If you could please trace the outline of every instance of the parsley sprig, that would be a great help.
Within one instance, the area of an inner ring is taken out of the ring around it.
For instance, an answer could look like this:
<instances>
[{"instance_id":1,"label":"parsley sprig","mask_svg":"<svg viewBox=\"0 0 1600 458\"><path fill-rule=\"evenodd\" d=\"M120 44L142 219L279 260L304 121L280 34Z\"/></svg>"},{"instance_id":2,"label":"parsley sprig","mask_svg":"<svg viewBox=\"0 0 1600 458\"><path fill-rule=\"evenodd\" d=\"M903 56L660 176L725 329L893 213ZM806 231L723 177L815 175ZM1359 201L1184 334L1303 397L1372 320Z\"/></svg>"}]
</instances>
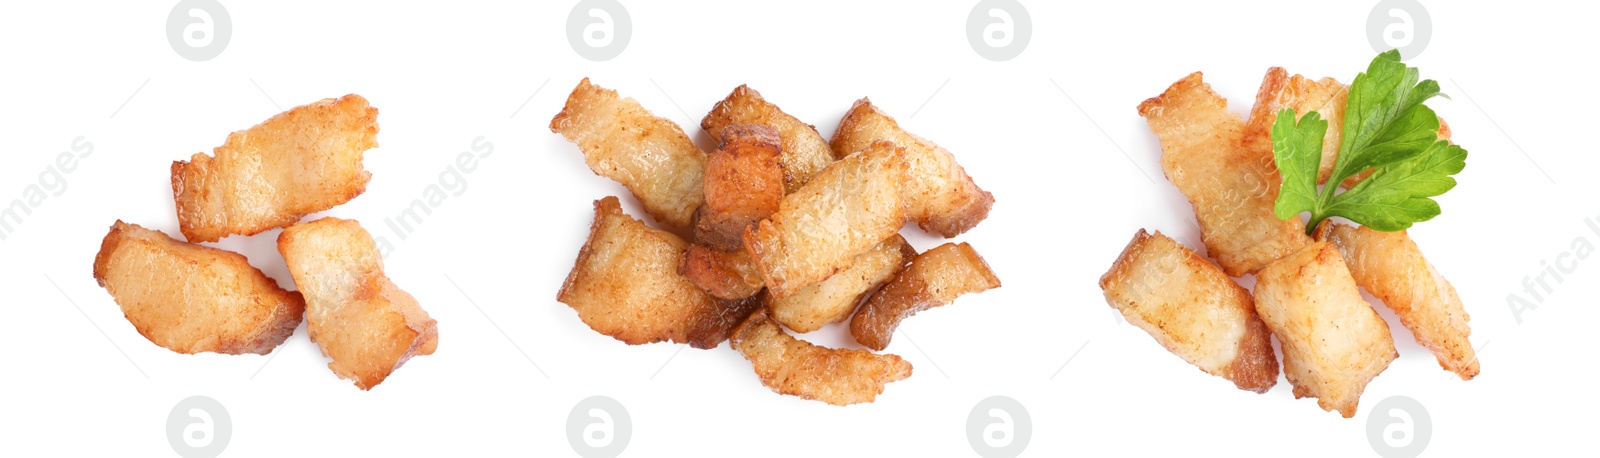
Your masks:
<instances>
[{"instance_id":1,"label":"parsley sprig","mask_svg":"<svg viewBox=\"0 0 1600 458\"><path fill-rule=\"evenodd\" d=\"M1436 115L1424 102L1441 94L1436 80L1420 80L1418 69L1402 64L1398 50L1377 55L1365 72L1357 76L1349 89L1341 143L1331 177L1319 191L1317 179L1327 122L1313 110L1296 121L1293 109L1281 110L1271 132L1275 161L1284 181L1273 210L1280 219L1288 219L1309 211L1308 234L1323 220L1337 215L1379 231L1400 231L1439 215L1442 210L1434 199L1457 185L1453 176L1464 168L1467 150L1436 137L1441 125ZM1339 192L1339 183L1366 170L1375 171L1352 188Z\"/></svg>"}]
</instances>

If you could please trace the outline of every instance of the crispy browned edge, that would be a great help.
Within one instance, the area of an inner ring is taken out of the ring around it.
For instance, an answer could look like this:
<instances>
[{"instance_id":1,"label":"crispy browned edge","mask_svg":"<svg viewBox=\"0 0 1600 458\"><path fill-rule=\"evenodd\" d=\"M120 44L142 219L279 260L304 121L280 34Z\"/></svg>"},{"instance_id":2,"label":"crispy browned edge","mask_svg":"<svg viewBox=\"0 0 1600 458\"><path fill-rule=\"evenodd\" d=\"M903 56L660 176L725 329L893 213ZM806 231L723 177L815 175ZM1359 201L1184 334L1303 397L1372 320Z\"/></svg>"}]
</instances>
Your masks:
<instances>
[{"instance_id":1,"label":"crispy browned edge","mask_svg":"<svg viewBox=\"0 0 1600 458\"><path fill-rule=\"evenodd\" d=\"M363 173L362 179L340 187L343 192L332 205L317 205L313 211L299 212L285 212L280 210L273 222L263 222L251 228L240 230L236 227L194 227L195 221L194 210L185 210L185 203L193 200L188 194L196 188L202 187L208 176L199 176L190 169L190 162L204 156L213 161L217 159L214 148L211 156L197 152L188 160L173 161L170 167L170 181L181 232L189 242L215 242L228 235L254 235L275 228L285 228L294 224L306 215L326 210L350 201L364 193L370 178L370 172ZM329 102L334 106L340 106L347 102L355 101L366 108L367 116L362 117L374 138L373 143L366 149L377 148L375 137L378 129L376 122L377 111L365 98L357 94L348 94L337 99L326 99L300 106L281 112L251 128L252 129L292 114L297 110L308 109L322 103ZM365 156L365 150L356 154Z\"/></svg>"},{"instance_id":2,"label":"crispy browned edge","mask_svg":"<svg viewBox=\"0 0 1600 458\"><path fill-rule=\"evenodd\" d=\"M720 136L720 147L707 157L703 184L704 202L695 215L694 235L696 244L704 244L723 251L743 250L742 235L745 229L776 211L785 194L784 167L781 161L782 142L777 130L765 125L736 124L725 127Z\"/></svg>"},{"instance_id":3,"label":"crispy browned edge","mask_svg":"<svg viewBox=\"0 0 1600 458\"><path fill-rule=\"evenodd\" d=\"M699 310L690 321L682 324L684 332L683 342L700 349L714 348L727 339L737 325L760 305L757 296L740 300L720 299L708 296L714 306ZM582 267L593 254L593 246L600 234L599 230L608 216L627 218L637 224L644 224L622 211L619 199L613 195L594 201L595 213L588 236L580 251L572 269L557 294L557 300L564 303L571 287L581 280ZM636 345L677 339L663 334L640 339L627 336L607 335L630 345ZM672 233L655 229L649 229L665 236L678 238Z\"/></svg>"},{"instance_id":4,"label":"crispy browned edge","mask_svg":"<svg viewBox=\"0 0 1600 458\"><path fill-rule=\"evenodd\" d=\"M860 402L874 402L877 395L881 394L888 383L903 380L911 376L913 369L911 364L898 356L891 354L875 354L866 350L838 349L819 346L790 335L776 321L771 318L767 309L763 307L756 310L735 329L730 338L730 346L755 365L755 359L742 348L744 342L755 337L762 327L786 343L797 343L804 349L822 353L836 362L840 358L848 358L857 362L865 358L884 363L883 372L868 381L874 386L875 390L871 392L855 392L849 393L865 399L840 399L841 395L830 396L820 395L807 389L811 385L837 381L840 377L858 376L863 374L847 374L807 364L804 359L787 359L785 374L801 373L809 379L799 381L800 386L792 379L787 380L787 384L779 385L775 374L762 371L759 366L754 368L762 383L775 392L823 402L833 405L842 406Z\"/></svg>"},{"instance_id":5,"label":"crispy browned edge","mask_svg":"<svg viewBox=\"0 0 1600 458\"><path fill-rule=\"evenodd\" d=\"M280 345L290 337L303 319L305 304L302 295L297 291L288 291L278 287L275 280L266 279L289 299L292 320L286 320L275 327L263 329L248 345L244 345L234 354L247 353L266 354ZM122 229L127 226L142 227L135 224L126 223L119 219L111 226L96 255L93 268L93 275L99 287L106 288L105 279L111 256L126 238ZM225 250L179 241L159 231L154 231L176 243L184 243L201 249L213 251L235 259L245 265L249 265L247 260L243 255ZM265 274L251 266L257 275L266 278Z\"/></svg>"},{"instance_id":6,"label":"crispy browned edge","mask_svg":"<svg viewBox=\"0 0 1600 458\"><path fill-rule=\"evenodd\" d=\"M857 342L868 348L880 351L886 348L900 322L922 311L942 306L950 303L939 297L940 293L949 293L944 288L951 288L958 285L941 285L931 284L929 278L922 278L916 262L936 250L954 249L983 276L981 285L975 290L956 291L956 296L1000 287L1001 283L987 263L968 243L953 244L948 243L918 255L902 270L858 308L850 323L850 332Z\"/></svg>"},{"instance_id":7,"label":"crispy browned edge","mask_svg":"<svg viewBox=\"0 0 1600 458\"><path fill-rule=\"evenodd\" d=\"M741 300L755 295L765 286L753 262L742 248L738 251L726 252L700 245L691 245L678 272L711 296L726 300Z\"/></svg>"},{"instance_id":8,"label":"crispy browned edge","mask_svg":"<svg viewBox=\"0 0 1600 458\"><path fill-rule=\"evenodd\" d=\"M1243 339L1237 345L1237 357L1229 364L1225 378L1233 382L1239 389L1260 393L1268 392L1276 383L1279 372L1279 366L1271 342L1271 332L1256 313L1253 303L1248 311L1251 317ZM1131 275L1132 261L1155 238L1169 238L1158 231L1153 235L1141 228L1127 245L1107 272L1098 280L1102 291L1108 290L1113 282ZM1210 271L1233 287L1240 296L1253 302L1252 294L1225 274L1219 267L1181 243L1173 240L1173 244L1181 248L1188 257L1189 263L1195 263Z\"/></svg>"},{"instance_id":9,"label":"crispy browned edge","mask_svg":"<svg viewBox=\"0 0 1600 458\"><path fill-rule=\"evenodd\" d=\"M952 162L961 175L966 178L965 182L978 192L967 202L951 214L931 216L918 220L918 226L925 231L947 238L952 238L974 228L986 218L991 210L995 200L992 193L981 188L976 183L960 164L954 160L954 154L940 148L930 140L922 139L930 146L951 155ZM853 135L848 134L859 129L857 125L862 122L862 118L872 114L882 116L892 128L910 134L901 127L895 119L876 107L866 96L855 102L850 110L840 122L829 144L839 160L853 153L847 145ZM869 145L885 139L880 138L867 142ZM909 149L915 145L900 145ZM908 185L907 190L914 188ZM915 179L914 175L907 179Z\"/></svg>"}]
</instances>

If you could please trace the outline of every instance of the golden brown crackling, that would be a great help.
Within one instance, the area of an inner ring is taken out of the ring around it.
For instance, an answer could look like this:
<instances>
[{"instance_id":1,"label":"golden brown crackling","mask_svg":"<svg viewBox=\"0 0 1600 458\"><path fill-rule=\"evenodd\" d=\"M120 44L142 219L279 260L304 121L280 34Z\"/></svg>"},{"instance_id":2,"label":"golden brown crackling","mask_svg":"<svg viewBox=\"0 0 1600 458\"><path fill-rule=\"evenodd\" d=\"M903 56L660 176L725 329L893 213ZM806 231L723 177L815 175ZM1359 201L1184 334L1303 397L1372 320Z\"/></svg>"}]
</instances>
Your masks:
<instances>
[{"instance_id":1,"label":"golden brown crackling","mask_svg":"<svg viewBox=\"0 0 1600 458\"><path fill-rule=\"evenodd\" d=\"M267 354L289 337L302 319L305 305L300 293L281 289L275 281L250 265L244 256L224 250L178 241L163 233L118 220L110 228L95 259L93 274L98 284L105 289L120 306L126 318L144 337L157 345L179 353Z\"/></svg>"},{"instance_id":2,"label":"golden brown crackling","mask_svg":"<svg viewBox=\"0 0 1600 458\"><path fill-rule=\"evenodd\" d=\"M378 385L413 357L432 354L438 346L437 324L409 293L402 290L384 274L381 255L375 241L357 221L329 217L289 227L279 235L278 246L296 283L306 297L307 328L311 338L331 360L329 367L341 378L354 380L356 387L368 390Z\"/></svg>"},{"instance_id":3,"label":"golden brown crackling","mask_svg":"<svg viewBox=\"0 0 1600 458\"><path fill-rule=\"evenodd\" d=\"M612 179L626 187L654 219L674 228L688 228L692 223L693 213L703 203L702 182L706 157L679 126L670 120L653 115L633 99L620 97L615 91L594 85L586 78L573 89L562 110L550 122L550 130L577 144L584 155L586 163L595 174Z\"/></svg>"},{"instance_id":4,"label":"golden brown crackling","mask_svg":"<svg viewBox=\"0 0 1600 458\"><path fill-rule=\"evenodd\" d=\"M668 341L691 344L697 348L712 348L727 338L729 332L750 309L748 303L725 303L714 299L677 272L689 244L674 234L651 228L624 213L616 196L595 201L595 215L589 236L579 254L572 270L558 294L557 300L575 309L582 321L596 331L631 345Z\"/></svg>"},{"instance_id":5,"label":"golden brown crackling","mask_svg":"<svg viewBox=\"0 0 1600 458\"><path fill-rule=\"evenodd\" d=\"M1254 296L1256 310L1280 343L1283 353L1283 371L1293 386L1296 398L1315 396L1321 409L1338 412L1345 418L1353 417L1365 386L1398 356L1387 324L1362 297L1338 249L1328 242L1314 242L1294 254L1284 257L1258 272Z\"/></svg>"},{"instance_id":6,"label":"golden brown crackling","mask_svg":"<svg viewBox=\"0 0 1600 458\"><path fill-rule=\"evenodd\" d=\"M1243 119L1227 109L1227 102L1204 83L1201 73L1196 72L1175 83L1161 94L1140 104L1138 110L1159 138L1163 150L1161 161L1164 174L1187 198L1193 206L1208 252L1229 276L1237 277L1255 272L1274 260L1293 252L1310 242L1298 220L1280 220L1272 210L1282 182L1273 162L1247 152L1240 145L1243 133Z\"/></svg>"},{"instance_id":7,"label":"golden brown crackling","mask_svg":"<svg viewBox=\"0 0 1600 458\"><path fill-rule=\"evenodd\" d=\"M708 294L719 299L736 300L748 298L758 293L764 286L763 280L749 256L743 249L727 252L700 245L691 245L678 272Z\"/></svg>"},{"instance_id":8,"label":"golden brown crackling","mask_svg":"<svg viewBox=\"0 0 1600 458\"><path fill-rule=\"evenodd\" d=\"M906 165L903 148L888 142L879 142L860 152L830 165L799 190L784 197L777 212L746 231L744 242L773 297L780 299L785 298L850 266L856 256L897 233L906 221Z\"/></svg>"},{"instance_id":9,"label":"golden brown crackling","mask_svg":"<svg viewBox=\"0 0 1600 458\"><path fill-rule=\"evenodd\" d=\"M694 237L697 244L704 244L722 251L743 250L742 235L747 227L767 217L777 210L785 194L784 179L784 164L780 162L781 141L776 130L764 125L738 124L726 126L721 132L720 147L707 157L704 184L704 205L696 212Z\"/></svg>"},{"instance_id":10,"label":"golden brown crackling","mask_svg":"<svg viewBox=\"0 0 1600 458\"><path fill-rule=\"evenodd\" d=\"M873 248L857 256L851 266L820 282L813 284L786 298L768 300L772 318L794 332L801 333L811 332L821 328L825 325L849 319L862 299L903 270L906 265L917 253L904 238L897 234Z\"/></svg>"},{"instance_id":11,"label":"golden brown crackling","mask_svg":"<svg viewBox=\"0 0 1600 458\"><path fill-rule=\"evenodd\" d=\"M871 103L866 97L857 101L839 124L830 145L837 157L843 157L862 150L879 141L890 141L905 148L909 180L905 189L909 218L917 222L924 231L950 238L970 230L986 218L994 202L993 195L979 187L949 151L928 140L905 131L897 122Z\"/></svg>"},{"instance_id":12,"label":"golden brown crackling","mask_svg":"<svg viewBox=\"0 0 1600 458\"><path fill-rule=\"evenodd\" d=\"M306 215L322 211L344 203L363 193L371 175L362 168L363 152L377 146L377 110L359 95L352 94L336 99L326 99L283 112L247 130L234 132L210 155L196 153L187 161L174 161L171 166L171 181L180 230L189 242L211 242L233 234L253 235L270 229L290 226Z\"/></svg>"},{"instance_id":13,"label":"golden brown crackling","mask_svg":"<svg viewBox=\"0 0 1600 458\"><path fill-rule=\"evenodd\" d=\"M894 331L903 320L921 311L949 304L961 295L981 292L1002 286L1000 281L979 254L967 243L946 243L914 257L908 266L868 299L857 311L851 321L851 333L857 342L868 348L880 351L887 347Z\"/></svg>"},{"instance_id":14,"label":"golden brown crackling","mask_svg":"<svg viewBox=\"0 0 1600 458\"><path fill-rule=\"evenodd\" d=\"M874 401L888 383L905 379L912 374L912 365L896 355L871 353L865 350L836 349L817 346L790 336L771 319L765 309L759 309L735 330L730 342L751 364L764 385L781 394L792 395L840 406Z\"/></svg>"},{"instance_id":15,"label":"golden brown crackling","mask_svg":"<svg viewBox=\"0 0 1600 458\"><path fill-rule=\"evenodd\" d=\"M1480 372L1480 366L1470 341L1469 316L1453 286L1427 261L1413 240L1404 232L1381 232L1362 226L1325 223L1319 239L1332 242L1339 250L1357 283L1385 303L1413 333L1417 342L1431 351L1443 369L1456 373L1464 380L1470 380Z\"/></svg>"},{"instance_id":16,"label":"golden brown crackling","mask_svg":"<svg viewBox=\"0 0 1600 458\"><path fill-rule=\"evenodd\" d=\"M1159 232L1152 235L1140 229L1099 282L1109 304L1136 326L1146 331L1168 350L1207 373L1227 379L1243 390L1263 393L1275 385L1279 369L1268 328L1257 315L1250 294L1209 261Z\"/></svg>"},{"instance_id":17,"label":"golden brown crackling","mask_svg":"<svg viewBox=\"0 0 1600 458\"><path fill-rule=\"evenodd\" d=\"M722 101L718 102L701 122L702 129L714 136L720 135L723 130L729 126L741 124L759 124L774 128L781 137L784 193L793 192L836 159L828 143L815 128L782 111L779 107L763 98L759 92L742 84Z\"/></svg>"},{"instance_id":18,"label":"golden brown crackling","mask_svg":"<svg viewBox=\"0 0 1600 458\"><path fill-rule=\"evenodd\" d=\"M1297 119L1312 111L1316 111L1328 124L1324 138L1322 155L1318 175L1318 184L1325 183L1331 174L1341 142L1344 114L1349 87L1332 78L1312 79L1297 74L1292 76L1282 67L1271 67L1263 79L1245 128L1242 144L1246 152L1270 164L1275 163L1271 131L1280 110L1288 107L1295 112Z\"/></svg>"}]
</instances>

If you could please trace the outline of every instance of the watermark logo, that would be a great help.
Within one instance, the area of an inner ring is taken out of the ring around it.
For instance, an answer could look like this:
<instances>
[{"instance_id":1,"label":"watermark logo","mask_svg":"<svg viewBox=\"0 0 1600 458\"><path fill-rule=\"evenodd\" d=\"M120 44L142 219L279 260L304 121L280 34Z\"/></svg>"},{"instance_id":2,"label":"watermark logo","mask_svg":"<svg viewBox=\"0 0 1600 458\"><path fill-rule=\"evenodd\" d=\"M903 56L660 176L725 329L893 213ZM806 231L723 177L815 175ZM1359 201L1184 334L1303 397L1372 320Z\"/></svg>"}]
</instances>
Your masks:
<instances>
[{"instance_id":1,"label":"watermark logo","mask_svg":"<svg viewBox=\"0 0 1600 458\"><path fill-rule=\"evenodd\" d=\"M1031 19L1025 7L1018 0L982 0L975 5L968 17L966 28L969 43L978 54L986 59L997 62L1010 60L1020 55L1027 47L1031 38L1032 26Z\"/></svg>"},{"instance_id":2,"label":"watermark logo","mask_svg":"<svg viewBox=\"0 0 1600 458\"><path fill-rule=\"evenodd\" d=\"M1369 43L1375 51L1382 52L1398 48L1403 59L1409 60L1419 55L1427 46L1431 36L1432 28L1431 18L1426 9L1416 0L1382 0L1370 11L1366 26Z\"/></svg>"},{"instance_id":3,"label":"watermark logo","mask_svg":"<svg viewBox=\"0 0 1600 458\"><path fill-rule=\"evenodd\" d=\"M167 437L170 445L179 456L185 458L213 458L219 456L226 448L231 437L232 429L231 417L221 403L212 398L204 396L192 396L177 403L170 412L167 421Z\"/></svg>"},{"instance_id":4,"label":"watermark logo","mask_svg":"<svg viewBox=\"0 0 1600 458\"><path fill-rule=\"evenodd\" d=\"M576 404L569 414L567 424L567 437L572 447L581 458L613 458L619 456L627 447L632 431L631 419L626 409L615 399L604 396L594 396L585 399Z\"/></svg>"},{"instance_id":5,"label":"watermark logo","mask_svg":"<svg viewBox=\"0 0 1600 458\"><path fill-rule=\"evenodd\" d=\"M45 167L38 175L37 181L23 188L21 196L13 200L0 210L0 243L13 235L27 219L51 197L59 197L67 191L68 185L67 176L79 168L79 160L87 158L94 152L94 144L82 136L78 136L69 144L69 149L58 153L52 162Z\"/></svg>"},{"instance_id":6,"label":"watermark logo","mask_svg":"<svg viewBox=\"0 0 1600 458\"><path fill-rule=\"evenodd\" d=\"M188 60L199 62L210 60L220 55L230 42L232 25L230 17L226 9L217 0L182 0L170 11L166 25L166 34L170 45L176 53Z\"/></svg>"},{"instance_id":7,"label":"watermark logo","mask_svg":"<svg viewBox=\"0 0 1600 458\"><path fill-rule=\"evenodd\" d=\"M969 414L967 421L967 435L969 443L981 458L1013 458L1019 456L1026 448L1031 437L1031 418L1021 403L1012 398L1004 396L992 396L977 403Z\"/></svg>"},{"instance_id":8,"label":"watermark logo","mask_svg":"<svg viewBox=\"0 0 1600 458\"><path fill-rule=\"evenodd\" d=\"M567 35L569 43L575 52L586 59L597 62L610 60L620 55L626 48L631 38L632 21L625 8L616 0L583 0L576 4L569 15L567 22Z\"/></svg>"},{"instance_id":9,"label":"watermark logo","mask_svg":"<svg viewBox=\"0 0 1600 458\"><path fill-rule=\"evenodd\" d=\"M1414 399L1404 396L1392 396L1381 401L1370 411L1367 421L1367 436L1374 451L1383 458L1413 458L1418 456L1426 449L1432 434L1431 418L1422 404Z\"/></svg>"},{"instance_id":10,"label":"watermark logo","mask_svg":"<svg viewBox=\"0 0 1600 458\"><path fill-rule=\"evenodd\" d=\"M467 149L458 153L452 162L448 164L438 173L436 181L423 188L422 194L394 216L384 218L384 223L393 236L403 241L416 232L431 214L451 198L462 196L468 189L468 176L480 168L480 161L489 157L494 151L494 144L481 135L474 138ZM386 258L398 248L386 236L379 236L375 238L382 258Z\"/></svg>"}]
</instances>

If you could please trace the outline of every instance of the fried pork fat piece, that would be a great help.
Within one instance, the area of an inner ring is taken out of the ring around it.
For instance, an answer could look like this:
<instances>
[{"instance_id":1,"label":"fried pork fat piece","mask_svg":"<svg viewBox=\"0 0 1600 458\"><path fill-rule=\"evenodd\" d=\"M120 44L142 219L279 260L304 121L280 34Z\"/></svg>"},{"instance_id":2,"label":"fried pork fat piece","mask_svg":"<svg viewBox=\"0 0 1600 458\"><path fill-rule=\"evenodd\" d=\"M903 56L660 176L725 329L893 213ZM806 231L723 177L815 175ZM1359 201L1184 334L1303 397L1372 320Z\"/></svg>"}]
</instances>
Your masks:
<instances>
[{"instance_id":1,"label":"fried pork fat piece","mask_svg":"<svg viewBox=\"0 0 1600 458\"><path fill-rule=\"evenodd\" d=\"M1293 108L1297 119L1311 111L1316 111L1329 123L1324 139L1322 156L1319 167L1318 184L1324 184L1331 176L1341 144L1344 117L1349 87L1332 78L1312 80L1301 75L1290 75L1282 68L1272 67L1264 78L1245 128L1242 144L1249 154L1270 161L1274 160L1271 132L1279 111L1285 108ZM1353 175L1339 185L1350 189L1373 172L1369 170ZM1440 140L1449 140L1451 132L1441 117L1439 136Z\"/></svg>"},{"instance_id":2,"label":"fried pork fat piece","mask_svg":"<svg viewBox=\"0 0 1600 458\"><path fill-rule=\"evenodd\" d=\"M1136 326L1144 330L1171 352L1209 374L1227 379L1243 390L1264 393L1275 385L1279 371L1268 328L1256 313L1251 295L1209 261L1159 232L1152 235L1141 229L1099 282L1108 303Z\"/></svg>"},{"instance_id":3,"label":"fried pork fat piece","mask_svg":"<svg viewBox=\"0 0 1600 458\"><path fill-rule=\"evenodd\" d=\"M285 111L247 130L231 133L223 145L214 149L212 157L198 152L187 161L174 161L171 167L171 182L181 231L189 242L212 242L232 234L253 235L270 229L290 226L307 214L323 211L344 203L363 193L371 175L362 168L363 152L377 146L377 110L358 94L329 99Z\"/></svg>"},{"instance_id":4,"label":"fried pork fat piece","mask_svg":"<svg viewBox=\"0 0 1600 458\"><path fill-rule=\"evenodd\" d=\"M897 234L877 246L857 256L850 267L820 282L811 285L784 299L768 299L772 318L791 330L800 333L813 332L827 324L847 320L856 309L862 298L903 270L906 265L917 253L901 235Z\"/></svg>"},{"instance_id":5,"label":"fried pork fat piece","mask_svg":"<svg viewBox=\"0 0 1600 458\"><path fill-rule=\"evenodd\" d=\"M700 245L691 245L678 272L693 284L712 296L720 299L737 300L754 296L763 288L764 282L756 266L746 251L741 248L736 251L727 252Z\"/></svg>"},{"instance_id":6,"label":"fried pork fat piece","mask_svg":"<svg viewBox=\"0 0 1600 458\"><path fill-rule=\"evenodd\" d=\"M836 349L817 346L790 336L762 309L752 314L733 334L730 344L751 362L762 383L777 393L797 396L840 406L873 401L887 383L902 380L912 375L912 365L898 356L887 354L875 354L865 350Z\"/></svg>"},{"instance_id":7,"label":"fried pork fat piece","mask_svg":"<svg viewBox=\"0 0 1600 458\"><path fill-rule=\"evenodd\" d=\"M868 348L881 351L887 347L895 330L901 321L921 311L949 304L961 295L980 292L1000 287L1000 282L983 259L966 243L947 243L916 256L907 267L867 300L852 318L850 326L851 333L857 342Z\"/></svg>"},{"instance_id":8,"label":"fried pork fat piece","mask_svg":"<svg viewBox=\"0 0 1600 458\"><path fill-rule=\"evenodd\" d=\"M703 203L702 182L706 158L679 126L670 120L654 116L632 98L622 98L614 91L592 85L586 77L572 91L562 111L551 120L550 129L578 145L593 172L621 183L639 200L649 214L664 224L677 228L688 228L692 223L693 212Z\"/></svg>"},{"instance_id":9,"label":"fried pork fat piece","mask_svg":"<svg viewBox=\"0 0 1600 458\"><path fill-rule=\"evenodd\" d=\"M742 124L764 125L773 128L781 138L783 185L785 194L793 192L828 165L835 161L835 157L828 143L813 126L800 121L766 100L754 89L741 85L726 98L714 106L701 123L702 129L714 136L722 135L723 130L730 126Z\"/></svg>"},{"instance_id":10,"label":"fried pork fat piece","mask_svg":"<svg viewBox=\"0 0 1600 458\"><path fill-rule=\"evenodd\" d=\"M704 203L697 214L694 231L696 242L723 251L734 251L743 249L741 237L746 228L767 217L777 210L785 194L784 182L785 164L781 160L782 143L776 130L768 126L737 124L721 129L721 146L707 157L703 187Z\"/></svg>"},{"instance_id":11,"label":"fried pork fat piece","mask_svg":"<svg viewBox=\"0 0 1600 458\"><path fill-rule=\"evenodd\" d=\"M1323 148L1317 182L1324 183L1330 178L1341 143L1345 105L1348 95L1349 87L1332 78L1313 80L1297 74L1290 76L1286 70L1280 67L1273 67L1268 70L1258 91L1255 102L1244 129L1242 144L1248 155L1273 163L1274 157L1271 132L1279 111L1285 108L1293 108L1297 119L1311 111L1317 111L1328 124L1323 143Z\"/></svg>"},{"instance_id":12,"label":"fried pork fat piece","mask_svg":"<svg viewBox=\"0 0 1600 458\"><path fill-rule=\"evenodd\" d=\"M329 217L289 227L279 235L278 246L296 283L305 295L308 330L311 338L332 361L328 365L339 377L354 380L357 387L368 391L383 381L412 357L433 354L438 344L437 325L411 295L402 290L384 274L381 255L373 238L355 221Z\"/></svg>"},{"instance_id":13,"label":"fried pork fat piece","mask_svg":"<svg viewBox=\"0 0 1600 458\"><path fill-rule=\"evenodd\" d=\"M1253 155L1241 146L1243 123L1239 116L1227 110L1226 102L1203 82L1201 73L1196 72L1175 83L1159 96L1144 101L1137 109L1146 118L1150 129L1159 137L1163 151L1161 161L1164 174L1192 203L1208 252L1229 276L1237 277L1257 271L1278 258L1296 251L1310 241L1298 220L1282 220L1276 217L1273 207L1282 181L1271 158Z\"/></svg>"},{"instance_id":14,"label":"fried pork fat piece","mask_svg":"<svg viewBox=\"0 0 1600 458\"><path fill-rule=\"evenodd\" d=\"M118 220L110 229L95 260L94 277L121 307L127 319L146 338L157 345L179 353L267 354L289 337L300 322L305 306L300 293L281 289L275 281L250 265L245 257L236 253L178 241L162 233Z\"/></svg>"},{"instance_id":15,"label":"fried pork fat piece","mask_svg":"<svg viewBox=\"0 0 1600 458\"><path fill-rule=\"evenodd\" d=\"M1363 388L1398 356L1388 326L1362 297L1337 248L1326 242L1315 242L1294 254L1284 257L1258 272L1254 295L1256 311L1279 340L1284 356L1283 371L1293 385L1295 398L1316 397L1321 409L1339 412L1345 419L1354 416Z\"/></svg>"},{"instance_id":16,"label":"fried pork fat piece","mask_svg":"<svg viewBox=\"0 0 1600 458\"><path fill-rule=\"evenodd\" d=\"M1317 238L1332 242L1339 250L1357 283L1385 303L1414 334L1417 342L1430 350L1444 369L1456 373L1464 380L1470 380L1479 373L1480 368L1470 341L1469 317L1453 286L1428 262L1406 232L1381 232L1364 227L1325 223Z\"/></svg>"},{"instance_id":17,"label":"fried pork fat piece","mask_svg":"<svg viewBox=\"0 0 1600 458\"><path fill-rule=\"evenodd\" d=\"M917 221L923 230L949 238L970 230L986 218L994 201L992 194L981 189L956 161L951 153L930 141L901 129L898 123L864 98L857 102L841 121L831 142L831 147L837 156L842 157L861 150L878 141L887 140L906 149L905 155L909 168L906 190L909 219Z\"/></svg>"},{"instance_id":18,"label":"fried pork fat piece","mask_svg":"<svg viewBox=\"0 0 1600 458\"><path fill-rule=\"evenodd\" d=\"M556 298L576 310L580 319L596 331L631 345L668 341L689 344L697 348L715 348L757 305L756 301L722 302L714 299L677 272L689 244L674 234L651 228L623 213L617 197L607 197L595 202L595 216L589 237L580 251L574 266Z\"/></svg>"},{"instance_id":19,"label":"fried pork fat piece","mask_svg":"<svg viewBox=\"0 0 1600 458\"><path fill-rule=\"evenodd\" d=\"M880 142L829 166L797 191L784 197L778 211L745 232L744 242L774 298L781 300L850 266L858 255L896 234L906 221L906 163L903 148L887 142Z\"/></svg>"}]
</instances>

